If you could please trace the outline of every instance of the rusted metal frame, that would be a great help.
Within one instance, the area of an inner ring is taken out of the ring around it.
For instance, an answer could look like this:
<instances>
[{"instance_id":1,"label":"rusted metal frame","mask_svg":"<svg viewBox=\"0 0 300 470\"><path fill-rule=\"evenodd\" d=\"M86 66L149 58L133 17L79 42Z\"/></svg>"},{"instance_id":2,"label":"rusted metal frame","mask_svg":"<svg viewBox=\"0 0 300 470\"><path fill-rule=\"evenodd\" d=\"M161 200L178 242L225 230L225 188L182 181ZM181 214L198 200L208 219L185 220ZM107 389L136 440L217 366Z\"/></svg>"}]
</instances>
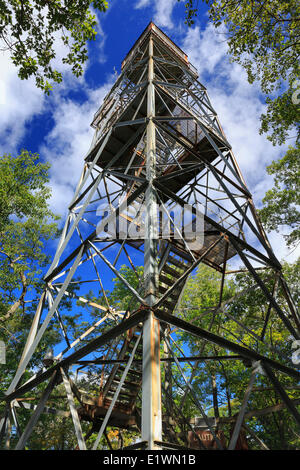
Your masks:
<instances>
[{"instance_id":1,"label":"rusted metal frame","mask_svg":"<svg viewBox=\"0 0 300 470\"><path fill-rule=\"evenodd\" d=\"M268 262L267 264L265 261L263 261L256 256L254 256L251 254L247 253L248 258L249 258L256 262L265 265L263 266L257 267L252 269L273 269L278 271L278 268L273 266L270 266L270 263L267 267Z\"/></svg>"},{"instance_id":2,"label":"rusted metal frame","mask_svg":"<svg viewBox=\"0 0 300 470\"><path fill-rule=\"evenodd\" d=\"M174 55L174 51L170 52L170 50L169 46L164 44L160 42L158 46L155 35L154 38L155 47L160 56L156 55L153 56L153 59L159 59L161 58L165 60L165 57L170 57L168 58L173 59L168 63L173 66L177 66L180 69L182 69L184 65L183 64L180 58L178 62L178 57ZM158 36L158 39L161 40L161 37ZM175 59L175 56L177 60L173 60Z\"/></svg>"},{"instance_id":3,"label":"rusted metal frame","mask_svg":"<svg viewBox=\"0 0 300 470\"><path fill-rule=\"evenodd\" d=\"M55 315L56 315L64 338L68 347L70 347L70 342L68 337L67 332L65 328L59 313L57 309L55 311ZM46 294L48 299L49 307L51 308L53 304L53 298L50 291L48 289Z\"/></svg>"},{"instance_id":4,"label":"rusted metal frame","mask_svg":"<svg viewBox=\"0 0 300 470\"><path fill-rule=\"evenodd\" d=\"M60 370L62 378L65 388L67 395L67 397L72 418L75 432L78 444L79 450L86 450L86 446L82 431L82 430L78 414L75 404L73 395L68 374L67 373L64 369L65 368L61 367Z\"/></svg>"},{"instance_id":5,"label":"rusted metal frame","mask_svg":"<svg viewBox=\"0 0 300 470\"><path fill-rule=\"evenodd\" d=\"M34 412L31 416L14 450L23 450L35 426L36 425L48 399L52 391L55 386L57 379L57 371L54 371L48 384L42 395L38 404Z\"/></svg>"},{"instance_id":6,"label":"rusted metal frame","mask_svg":"<svg viewBox=\"0 0 300 470\"><path fill-rule=\"evenodd\" d=\"M205 412L203 408L196 395L192 385L187 379L181 367L179 362L176 357L175 357L170 344L167 338L165 336L165 340L168 347L170 353L174 358L179 371L186 384L186 385L189 389L195 404L199 409L206 424L213 436L219 449L219 450L223 450L223 447L213 428L210 425L209 421Z\"/></svg>"},{"instance_id":7,"label":"rusted metal frame","mask_svg":"<svg viewBox=\"0 0 300 470\"><path fill-rule=\"evenodd\" d=\"M268 289L263 281L258 274L254 269L248 259L240 249L236 241L232 239L231 241L239 255L246 267L252 275L257 284L258 284L264 293L266 297L270 302L280 318L290 333L294 335L295 339L299 339L300 337L299 333L295 331L294 327L291 324L283 311L270 293Z\"/></svg>"},{"instance_id":8,"label":"rusted metal frame","mask_svg":"<svg viewBox=\"0 0 300 470\"><path fill-rule=\"evenodd\" d=\"M243 238L244 242L246 239L244 235L243 237L244 233L240 228L240 221L238 221L226 220L230 217L235 217L234 214L237 211L235 210L230 214L222 218L220 215L220 224L224 224L225 221L227 224L227 230L234 228L235 231L238 231L238 234L241 234ZM238 228L237 226L238 224Z\"/></svg>"},{"instance_id":9,"label":"rusted metal frame","mask_svg":"<svg viewBox=\"0 0 300 470\"><path fill-rule=\"evenodd\" d=\"M51 377L54 372L61 367L69 367L88 354L98 349L102 346L106 344L112 339L116 338L145 320L146 314L146 310L141 310L130 316L122 322L117 325L80 348L50 368L40 374L36 375L25 384L21 386L16 390L6 395L5 400L9 402L24 395L27 391L31 390L41 383L44 382Z\"/></svg>"},{"instance_id":10,"label":"rusted metal frame","mask_svg":"<svg viewBox=\"0 0 300 470\"><path fill-rule=\"evenodd\" d=\"M108 350L106 352L105 359L114 357L116 351L119 359L123 359L126 355L128 351L128 341L121 336L114 339L109 346ZM119 369L120 362L113 365L112 370L107 374L108 376L103 388L103 385L106 371L109 364L102 364L102 368L100 384L99 388L102 392L102 398L105 399L107 394L110 390L112 384ZM120 346L119 350L116 349Z\"/></svg>"},{"instance_id":11,"label":"rusted metal frame","mask_svg":"<svg viewBox=\"0 0 300 470\"><path fill-rule=\"evenodd\" d=\"M220 189L221 188L216 188L209 186L208 181L209 183L209 176L211 176L211 170L209 164L202 159L198 157L197 158L202 161L202 165L205 170L204 174L197 175L196 184L201 187L201 186L206 189L209 190L213 190L224 193L225 195L225 191ZM238 187L234 182L229 179L224 175L225 178L227 178L227 181L234 185L238 189L244 194L242 188ZM223 161L219 158L214 161L214 165L217 170L217 165L221 163ZM231 194L235 197L247 197L249 196L238 194L240 195L233 193ZM201 185L200 181L205 178L206 176L206 183ZM186 149L189 153L189 151L186 146ZM201 154L203 153L201 150ZM192 154L195 156L193 153Z\"/></svg>"},{"instance_id":12,"label":"rusted metal frame","mask_svg":"<svg viewBox=\"0 0 300 470\"><path fill-rule=\"evenodd\" d=\"M11 383L6 393L8 396L12 392L19 382L20 379L24 372L26 367L32 356L44 333L48 326L50 321L53 316L55 311L77 268L81 258L84 252L84 246L81 246L79 251L71 268L62 286L60 291L56 297L48 313L30 346L27 351L27 352L18 368L14 378Z\"/></svg>"},{"instance_id":13,"label":"rusted metal frame","mask_svg":"<svg viewBox=\"0 0 300 470\"><path fill-rule=\"evenodd\" d=\"M215 246L223 240L224 236L222 234L219 239L212 243L198 259L193 263L191 267L187 269L183 275L179 277L175 283L166 291L154 305L154 308L157 309L164 301L169 296L171 292L176 289L179 284L184 281L187 277L201 262L209 253Z\"/></svg>"},{"instance_id":14,"label":"rusted metal frame","mask_svg":"<svg viewBox=\"0 0 300 470\"><path fill-rule=\"evenodd\" d=\"M254 365L251 375L251 377L245 393L244 396L240 409L239 413L237 417L232 435L228 446L228 450L234 450L236 446L237 441L240 434L241 429L243 422L248 401L252 391L254 383L256 378L257 370L256 366Z\"/></svg>"},{"instance_id":15,"label":"rusted metal frame","mask_svg":"<svg viewBox=\"0 0 300 470\"><path fill-rule=\"evenodd\" d=\"M183 71L185 76L190 75L190 80L192 81L192 85L193 84L198 81L188 73L190 72L187 71L182 67L177 64L170 61L166 61L165 59L160 59L157 57L154 58L155 62L155 63L157 67L157 62L163 64L162 66L163 70L168 73L171 78L178 83L181 84L182 87L187 93L192 94L190 93L194 94L192 95L198 98L196 94L193 93L189 88L187 84L174 75L173 74L169 69L164 67L164 65L171 65L173 66L175 65ZM167 83L169 83L168 78L164 77ZM211 111L213 111L212 108Z\"/></svg>"},{"instance_id":16,"label":"rusted metal frame","mask_svg":"<svg viewBox=\"0 0 300 470\"><path fill-rule=\"evenodd\" d=\"M143 305L146 305L144 300L138 293L128 282L119 272L106 258L96 246L90 241L89 242L90 245L93 249L99 256L110 268L114 273L132 293Z\"/></svg>"},{"instance_id":17,"label":"rusted metal frame","mask_svg":"<svg viewBox=\"0 0 300 470\"><path fill-rule=\"evenodd\" d=\"M194 261L195 262L196 260L193 254L189 248L184 238L180 232L180 230L176 226L163 202L159 196L157 192L156 193L157 197L159 200L167 216L171 223L173 223L176 231L179 235L184 244L184 245Z\"/></svg>"},{"instance_id":18,"label":"rusted metal frame","mask_svg":"<svg viewBox=\"0 0 300 470\"><path fill-rule=\"evenodd\" d=\"M244 249L246 249L260 258L267 264L272 267L278 267L271 264L271 260L257 250L252 246L249 245L241 239L237 237L226 229L220 225L215 221L206 215L204 215L205 222L206 221L218 230L228 236L230 241L233 239ZM164 194L168 196L175 201L184 206L185 201L183 200L165 186L156 180L155 179L154 183L157 188Z\"/></svg>"},{"instance_id":19,"label":"rusted metal frame","mask_svg":"<svg viewBox=\"0 0 300 470\"><path fill-rule=\"evenodd\" d=\"M268 308L266 315L264 324L260 337L263 341L265 334L268 323L272 307L272 305L273 304L269 303ZM275 279L272 291L272 297L274 297L278 284L278 278L279 276L277 272L275 275Z\"/></svg>"},{"instance_id":20,"label":"rusted metal frame","mask_svg":"<svg viewBox=\"0 0 300 470\"><path fill-rule=\"evenodd\" d=\"M120 189L116 191L109 194L109 196L107 193L107 198L109 201L110 208L113 212L114 211L114 207L113 204L120 196L123 192L123 187L120 188ZM110 179L108 175L106 175L107 179L108 179L114 183L115 183L114 181ZM112 198L111 200L111 196L114 196L113 200Z\"/></svg>"},{"instance_id":21,"label":"rusted metal frame","mask_svg":"<svg viewBox=\"0 0 300 470\"><path fill-rule=\"evenodd\" d=\"M262 362L262 367L271 382L273 383L275 390L281 398L293 416L295 420L298 424L300 427L300 414L292 400L290 399L279 381L276 377L270 365L265 362Z\"/></svg>"},{"instance_id":22,"label":"rusted metal frame","mask_svg":"<svg viewBox=\"0 0 300 470\"><path fill-rule=\"evenodd\" d=\"M131 94L134 96L129 96L127 101L124 103L122 105L116 113L110 118L110 122L106 124L108 128L110 127L113 129L122 125L122 117L130 107L132 103L145 89L147 85L146 81L141 88L139 85L140 90L134 95L134 93Z\"/></svg>"},{"instance_id":23,"label":"rusted metal frame","mask_svg":"<svg viewBox=\"0 0 300 470\"><path fill-rule=\"evenodd\" d=\"M110 223L113 218L119 216L123 213L121 212L125 209L143 193L147 186L147 181L143 182L138 186L137 186L135 190L134 187L131 191L131 194L127 194L127 196L125 200L118 206L112 214L105 219L102 220L98 230L98 233L102 231L106 224Z\"/></svg>"},{"instance_id":24,"label":"rusted metal frame","mask_svg":"<svg viewBox=\"0 0 300 470\"><path fill-rule=\"evenodd\" d=\"M296 370L282 364L276 361L266 357L249 348L246 348L206 330L187 322L182 319L158 310L156 310L155 315L161 322L170 324L191 334L230 351L252 361L261 361L275 369L298 380L300 379L300 373Z\"/></svg>"},{"instance_id":25,"label":"rusted metal frame","mask_svg":"<svg viewBox=\"0 0 300 470\"><path fill-rule=\"evenodd\" d=\"M100 429L93 446L91 450L97 450L100 440L105 429L107 425L115 404L117 400L120 393L122 387L126 378L136 351L140 341L141 337L141 335L138 337L126 366L114 395L103 421Z\"/></svg>"},{"instance_id":26,"label":"rusted metal frame","mask_svg":"<svg viewBox=\"0 0 300 470\"><path fill-rule=\"evenodd\" d=\"M207 93L205 88L196 78L191 85L195 87L195 90L193 90L189 87L186 87L187 90L189 94L193 98L196 105L198 101L201 102L201 105L205 106L208 110L214 116L214 120L217 116L217 114L212 105L210 101ZM199 84L201 88L201 90L199 90ZM221 130L219 127L219 131Z\"/></svg>"}]
</instances>

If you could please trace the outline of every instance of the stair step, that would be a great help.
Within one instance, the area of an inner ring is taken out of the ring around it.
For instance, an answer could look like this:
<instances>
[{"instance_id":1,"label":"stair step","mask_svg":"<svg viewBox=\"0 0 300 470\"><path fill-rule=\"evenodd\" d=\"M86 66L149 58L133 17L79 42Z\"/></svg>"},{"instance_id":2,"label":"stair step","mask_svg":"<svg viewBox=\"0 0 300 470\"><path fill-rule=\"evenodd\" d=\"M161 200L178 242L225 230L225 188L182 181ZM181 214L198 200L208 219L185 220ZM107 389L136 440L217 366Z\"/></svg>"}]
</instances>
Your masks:
<instances>
[{"instance_id":1,"label":"stair step","mask_svg":"<svg viewBox=\"0 0 300 470\"><path fill-rule=\"evenodd\" d=\"M172 275L175 279L176 280L183 274L169 266L168 264L165 264L162 269L161 272L162 273L166 273Z\"/></svg>"},{"instance_id":2,"label":"stair step","mask_svg":"<svg viewBox=\"0 0 300 470\"><path fill-rule=\"evenodd\" d=\"M141 377L142 375L142 371L139 371L135 369L136 370L130 369L129 368L128 374L136 375L137 376ZM120 370L124 371L125 370L125 366L121 366L117 369Z\"/></svg>"},{"instance_id":3,"label":"stair step","mask_svg":"<svg viewBox=\"0 0 300 470\"><path fill-rule=\"evenodd\" d=\"M123 385L124 389L133 390L139 389L140 385L140 383L136 382L130 382L125 380ZM118 384L119 382L119 381L114 379L112 383L114 383Z\"/></svg>"},{"instance_id":4,"label":"stair step","mask_svg":"<svg viewBox=\"0 0 300 470\"><path fill-rule=\"evenodd\" d=\"M159 281L164 283L165 284L169 286L172 286L173 285L175 281L174 280L169 278L162 274L160 274L159 277Z\"/></svg>"},{"instance_id":5,"label":"stair step","mask_svg":"<svg viewBox=\"0 0 300 470\"><path fill-rule=\"evenodd\" d=\"M168 297L170 297L172 299L177 299L181 292L181 289L177 289L179 288L175 289L170 293ZM169 288L162 285L160 285L159 288L159 293L164 294L168 289Z\"/></svg>"},{"instance_id":6,"label":"stair step","mask_svg":"<svg viewBox=\"0 0 300 470\"><path fill-rule=\"evenodd\" d=\"M172 249L171 247L172 252L181 257L190 263L191 266L191 263L192 265L193 259L190 254L185 251L184 250L179 248L174 245L172 245Z\"/></svg>"},{"instance_id":7,"label":"stair step","mask_svg":"<svg viewBox=\"0 0 300 470\"><path fill-rule=\"evenodd\" d=\"M169 302L168 300L164 300L162 304L162 307L164 307L169 310L173 311L175 309L176 305L177 302Z\"/></svg>"},{"instance_id":8,"label":"stair step","mask_svg":"<svg viewBox=\"0 0 300 470\"><path fill-rule=\"evenodd\" d=\"M171 263L181 269L185 271L189 266L188 264L184 263L183 263L171 255L169 253L167 261Z\"/></svg>"},{"instance_id":9,"label":"stair step","mask_svg":"<svg viewBox=\"0 0 300 470\"><path fill-rule=\"evenodd\" d=\"M128 391L121 389L120 394L119 392L119 397L124 396L124 397L135 398L137 394L138 390L137 389L136 393L131 393ZM115 388L111 387L107 394L107 397L109 394L114 395L114 394L117 389L117 387Z\"/></svg>"}]
</instances>

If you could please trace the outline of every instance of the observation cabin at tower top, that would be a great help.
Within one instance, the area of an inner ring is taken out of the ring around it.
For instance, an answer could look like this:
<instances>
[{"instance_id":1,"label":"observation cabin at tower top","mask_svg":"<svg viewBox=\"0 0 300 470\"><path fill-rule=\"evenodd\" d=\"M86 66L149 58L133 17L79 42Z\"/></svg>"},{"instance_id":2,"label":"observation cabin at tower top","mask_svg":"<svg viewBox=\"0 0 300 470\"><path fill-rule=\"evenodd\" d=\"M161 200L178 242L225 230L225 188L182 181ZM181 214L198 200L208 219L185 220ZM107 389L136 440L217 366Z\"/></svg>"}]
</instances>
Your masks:
<instances>
[{"instance_id":1,"label":"observation cabin at tower top","mask_svg":"<svg viewBox=\"0 0 300 470\"><path fill-rule=\"evenodd\" d=\"M159 28L151 21L132 47L128 53L122 63L121 69L123 70L131 59L137 49L141 47L148 39L150 34L151 34L164 44L170 51L173 54L175 54L176 58L181 61L184 65L188 67L191 73L198 79L198 74L196 69L188 60L188 56Z\"/></svg>"},{"instance_id":2,"label":"observation cabin at tower top","mask_svg":"<svg viewBox=\"0 0 300 470\"><path fill-rule=\"evenodd\" d=\"M151 21L144 31L127 54L122 63L121 73L94 116L91 126L96 130L92 144L86 160L91 162L99 152L97 165L102 168L109 168L137 176L143 176L132 170L138 170L143 173L142 167L145 167L146 139L143 135L148 118L147 99L149 48L150 36L153 40L154 76L153 82L155 87L155 123L158 130L156 134L156 175L159 176L179 169L182 162L185 166L201 162L191 153L201 151L209 163L218 157L212 139L220 149L230 149L217 117L206 92L206 88L197 80L198 76L197 70L188 60L187 55ZM186 184L195 175L195 171L180 176L180 179L172 178L172 191L176 192ZM201 169L201 164L197 169L197 174Z\"/></svg>"}]
</instances>

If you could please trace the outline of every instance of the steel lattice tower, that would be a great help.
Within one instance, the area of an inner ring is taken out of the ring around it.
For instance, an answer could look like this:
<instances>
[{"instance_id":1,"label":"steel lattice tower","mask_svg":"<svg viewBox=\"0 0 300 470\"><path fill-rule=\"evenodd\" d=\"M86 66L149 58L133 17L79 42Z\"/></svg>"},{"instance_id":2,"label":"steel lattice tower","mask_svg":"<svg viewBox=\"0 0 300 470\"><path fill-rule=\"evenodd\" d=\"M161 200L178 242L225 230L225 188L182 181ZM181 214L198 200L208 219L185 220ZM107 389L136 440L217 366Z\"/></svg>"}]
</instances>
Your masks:
<instances>
[{"instance_id":1,"label":"steel lattice tower","mask_svg":"<svg viewBox=\"0 0 300 470\"><path fill-rule=\"evenodd\" d=\"M244 421L248 399L258 374L264 374L295 420L300 424L300 418L295 401L290 399L277 375L284 374L296 381L300 376L289 358L281 357L265 339L265 332L273 315L295 340L299 339L299 316L280 267L257 216L252 199L204 86L197 79L197 71L189 62L187 56L154 24L150 23L124 59L120 75L93 118L94 138L85 158L83 171L69 208L69 212L54 259L45 277L45 285L16 374L6 394L7 408L1 423L2 437L7 431L9 421L17 427L18 406L27 392L33 394L38 384L46 384L44 391L36 400L25 428L21 430L16 449L23 449L42 413L50 410L45 405L57 384L64 384L79 448L86 449L81 422L85 420L91 423L90 433L96 433L95 450L108 426L141 431L139 441L132 447L150 449L181 448L187 439L184 433L191 432L198 448L205 448L191 421L185 419L172 399L172 366L184 378L185 386L182 404L188 393L199 410L200 420L214 441L216 449L235 449ZM193 378L201 362L233 359L239 361L251 370L251 378L238 414L235 418L230 442L225 445L215 428L216 416L208 418L193 386ZM180 313L179 300L188 277L201 262L219 272L221 277L219 304L211 309L211 328L207 330L186 321ZM228 307L235 299L224 301L223 290L229 261L237 256L254 281L250 290L260 289L269 304L268 310L251 329L229 313ZM64 339L64 346L54 359L49 357L45 367L24 383L23 375L49 325L53 320L59 323ZM60 301L66 296L73 301L99 312L97 322L79 337L70 339L60 313ZM252 349L213 330L214 320L223 314L235 322L257 341L256 347ZM87 397L81 394L69 372L76 367L82 371L92 365L98 372L99 394ZM128 305L124 311L109 304L106 294L108 271L124 285L128 293ZM178 351L172 332L174 328L185 332L200 341L199 356L191 358ZM205 357L205 344L214 344L223 351L222 355ZM262 277L263 271L268 269L275 285L271 291ZM191 240L198 217L201 222L201 239ZM138 282L125 277L121 268L124 263L128 265ZM88 297L86 284L92 285L93 294L103 299L103 305ZM187 378L182 368L186 360L194 363L192 374ZM177 217L187 206L191 208L189 222ZM284 292L285 304L275 298L278 286ZM253 437L263 449L266 445L252 432ZM75 284L80 291L69 289ZM81 405L75 406L74 395ZM142 265L143 273L137 268Z\"/></svg>"}]
</instances>

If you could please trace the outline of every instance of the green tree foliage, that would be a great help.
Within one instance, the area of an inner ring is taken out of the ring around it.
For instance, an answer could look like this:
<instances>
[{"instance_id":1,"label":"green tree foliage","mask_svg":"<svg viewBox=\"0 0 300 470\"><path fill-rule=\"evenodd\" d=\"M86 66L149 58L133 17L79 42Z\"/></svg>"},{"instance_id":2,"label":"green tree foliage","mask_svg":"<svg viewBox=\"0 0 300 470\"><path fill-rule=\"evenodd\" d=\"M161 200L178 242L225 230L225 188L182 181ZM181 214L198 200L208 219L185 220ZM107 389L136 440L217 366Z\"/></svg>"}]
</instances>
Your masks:
<instances>
[{"instance_id":1,"label":"green tree foliage","mask_svg":"<svg viewBox=\"0 0 300 470\"><path fill-rule=\"evenodd\" d=\"M188 321L225 338L257 351L271 358L292 366L291 357L292 353L291 340L286 329L274 311L269 312L269 321L263 337L264 343L260 341L269 304L260 289L248 290L256 283L249 274L243 273L237 274L225 281L223 298L220 309L219 298L220 275L208 267L201 265L195 274L188 281L177 313ZM239 411L250 377L251 370L246 362L239 360L215 361L200 362L193 374L193 387L209 415L220 416L222 421L222 428L228 438L233 419ZM257 373L255 385L249 400L245 423L272 449L296 449L299 444L296 425L284 407L275 413L268 413L263 411L282 403L266 376ZM226 354L223 348L184 334L180 334L182 346L194 354L204 356ZM300 260L294 264L284 264L283 268L285 277L295 301L299 300L299 288L298 284ZM281 374L278 378L282 384L286 386L290 399L298 399L294 381ZM274 276L267 271L262 277L271 292L274 284ZM282 309L286 308L286 302L282 289L278 286L277 301ZM192 369L188 363L185 367L186 375L191 377ZM254 440L250 439L249 443L251 448L259 448ZM253 410L263 410L260 414ZM242 291L244 295L238 296ZM230 302L235 295L235 300Z\"/></svg>"},{"instance_id":2,"label":"green tree foliage","mask_svg":"<svg viewBox=\"0 0 300 470\"><path fill-rule=\"evenodd\" d=\"M224 26L231 59L244 67L247 72L250 84L258 80L262 93L266 96L267 112L261 116L261 127L260 132L270 132L270 140L274 143L282 144L288 136L290 131L295 132L299 137L299 87L300 21L300 6L297 0L225 0L203 0L209 7L209 17L215 27ZM186 21L188 25L192 25L198 10L198 0L189 0L186 4Z\"/></svg>"},{"instance_id":3,"label":"green tree foliage","mask_svg":"<svg viewBox=\"0 0 300 470\"><path fill-rule=\"evenodd\" d=\"M12 61L18 68L18 74L21 79L27 79L31 76L35 77L36 85L48 94L52 88L51 82L62 82L62 74L56 69L55 60L57 53L57 45L67 47L67 53L62 62L70 66L74 75L78 77L83 74L83 65L88 57L87 42L95 39L97 33L96 29L97 23L96 17L91 10L105 11L108 3L104 0L38 0L31 1L25 0L0 1L0 33L1 49L9 51Z\"/></svg>"},{"instance_id":4,"label":"green tree foliage","mask_svg":"<svg viewBox=\"0 0 300 470\"><path fill-rule=\"evenodd\" d=\"M44 245L46 241L56 237L58 233L56 218L49 208L47 203L52 191L47 186L49 165L38 162L38 155L24 150L16 157L9 155L3 155L0 160L0 265L1 277L0 286L0 323L8 320L20 308L25 308L26 295L30 293L30 289L37 288L40 281L41 268L47 265L49 259L44 250Z\"/></svg>"},{"instance_id":5,"label":"green tree foliage","mask_svg":"<svg viewBox=\"0 0 300 470\"><path fill-rule=\"evenodd\" d=\"M40 162L37 155L24 150L16 157L6 154L0 157L0 339L6 344L6 364L0 366L0 389L3 393L7 388L16 370L27 336L37 304L37 298L42 289L41 280L42 270L50 261L45 251L45 244L58 235L57 218L50 210L48 204L51 192L47 185L49 165ZM50 346L61 339L57 329L50 329L40 345L41 350L50 344Z\"/></svg>"},{"instance_id":6,"label":"green tree foliage","mask_svg":"<svg viewBox=\"0 0 300 470\"><path fill-rule=\"evenodd\" d=\"M293 246L300 242L300 214L299 210L300 202L300 144L297 144L296 148L290 147L285 156L279 160L274 162L266 168L268 173L274 176L274 187L267 192L263 200L264 207L259 212L262 221L268 230L278 230L282 226L286 226L291 230L289 234L285 236L288 245Z\"/></svg>"}]
</instances>

